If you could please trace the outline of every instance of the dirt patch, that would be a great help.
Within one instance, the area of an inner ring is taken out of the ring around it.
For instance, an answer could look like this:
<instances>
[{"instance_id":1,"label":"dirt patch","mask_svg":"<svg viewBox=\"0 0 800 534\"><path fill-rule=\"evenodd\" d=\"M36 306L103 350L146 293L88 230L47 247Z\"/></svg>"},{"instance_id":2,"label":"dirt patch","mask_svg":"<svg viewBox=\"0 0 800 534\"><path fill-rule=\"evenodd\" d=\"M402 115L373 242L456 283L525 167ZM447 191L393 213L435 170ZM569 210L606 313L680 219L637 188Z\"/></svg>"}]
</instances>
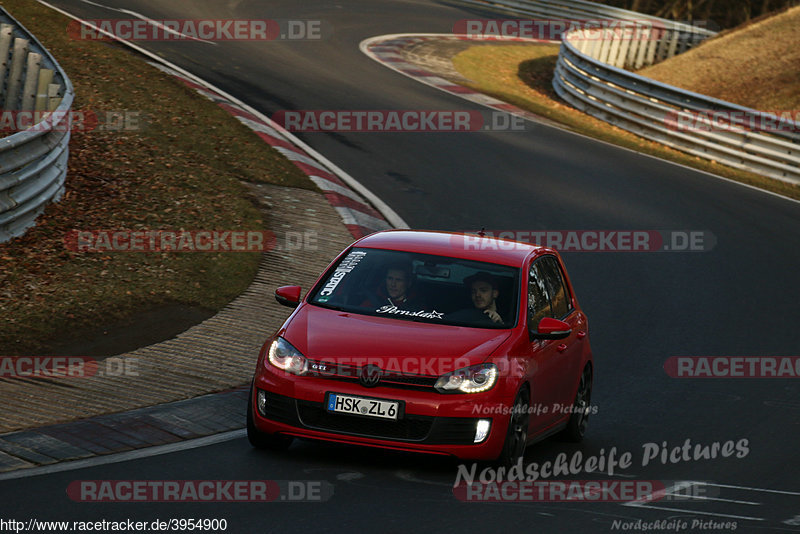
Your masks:
<instances>
[{"instance_id":1,"label":"dirt patch","mask_svg":"<svg viewBox=\"0 0 800 534\"><path fill-rule=\"evenodd\" d=\"M258 211L242 182L258 182L317 190L305 174L219 106L117 45L71 39L66 31L69 19L33 1L7 0L2 5L47 47L70 77L75 88L74 110L87 110L99 115L121 112L136 119L121 130L73 131L65 193L62 201L50 205L27 234L0 246L0 355L43 353L63 342L65 333L115 331L118 324L140 325L134 318L163 308L177 311L178 325L142 333L142 339L152 341L154 331L173 337L189 319L204 317L188 310L219 310L248 287L258 268L260 253L124 253L82 253L67 249L63 238L72 230L219 230L270 230L269 214ZM114 351L117 345L99 343L97 351Z\"/></svg>"}]
</instances>

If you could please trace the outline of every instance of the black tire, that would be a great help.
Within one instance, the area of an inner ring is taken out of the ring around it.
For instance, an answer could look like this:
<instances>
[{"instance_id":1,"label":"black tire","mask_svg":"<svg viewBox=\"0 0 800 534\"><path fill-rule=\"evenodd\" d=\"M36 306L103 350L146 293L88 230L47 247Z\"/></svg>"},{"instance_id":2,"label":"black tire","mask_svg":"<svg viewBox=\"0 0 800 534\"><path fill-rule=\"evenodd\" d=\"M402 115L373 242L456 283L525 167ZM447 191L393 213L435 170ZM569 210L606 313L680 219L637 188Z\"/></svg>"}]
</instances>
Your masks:
<instances>
[{"instance_id":1,"label":"black tire","mask_svg":"<svg viewBox=\"0 0 800 534\"><path fill-rule=\"evenodd\" d=\"M272 435L262 432L256 428L253 418L253 392L252 387L248 398L247 417L247 434L248 440L253 447L259 449L263 449L277 451L285 451L291 444L293 440L291 437Z\"/></svg>"},{"instance_id":2,"label":"black tire","mask_svg":"<svg viewBox=\"0 0 800 534\"><path fill-rule=\"evenodd\" d=\"M530 416L528 408L529 404L529 394L527 388L522 388L517 395L512 408L509 424L502 451L496 461L499 466L503 466L509 468L516 464L520 458L523 458L527 442L528 429Z\"/></svg>"},{"instance_id":3,"label":"black tire","mask_svg":"<svg viewBox=\"0 0 800 534\"><path fill-rule=\"evenodd\" d=\"M591 366L587 364L582 373L573 406L573 410L567 425L562 434L563 439L573 442L581 442L585 434L591 409L592 371Z\"/></svg>"}]
</instances>

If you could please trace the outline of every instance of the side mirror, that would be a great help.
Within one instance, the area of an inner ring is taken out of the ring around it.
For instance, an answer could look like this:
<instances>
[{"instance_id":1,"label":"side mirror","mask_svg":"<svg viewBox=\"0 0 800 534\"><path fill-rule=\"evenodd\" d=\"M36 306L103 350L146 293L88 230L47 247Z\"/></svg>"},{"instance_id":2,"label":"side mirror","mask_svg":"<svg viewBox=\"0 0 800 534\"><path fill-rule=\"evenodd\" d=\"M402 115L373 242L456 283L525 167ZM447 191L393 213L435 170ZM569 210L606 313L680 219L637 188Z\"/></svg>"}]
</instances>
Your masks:
<instances>
[{"instance_id":1,"label":"side mirror","mask_svg":"<svg viewBox=\"0 0 800 534\"><path fill-rule=\"evenodd\" d=\"M281 286L275 292L275 296L278 303L288 307L295 308L300 304L301 286Z\"/></svg>"},{"instance_id":2,"label":"side mirror","mask_svg":"<svg viewBox=\"0 0 800 534\"><path fill-rule=\"evenodd\" d=\"M569 324L563 321L548 317L545 317L540 320L536 331L530 330L529 332L531 340L538 339L552 340L557 339L562 339L568 337L571 333L571 329Z\"/></svg>"}]
</instances>

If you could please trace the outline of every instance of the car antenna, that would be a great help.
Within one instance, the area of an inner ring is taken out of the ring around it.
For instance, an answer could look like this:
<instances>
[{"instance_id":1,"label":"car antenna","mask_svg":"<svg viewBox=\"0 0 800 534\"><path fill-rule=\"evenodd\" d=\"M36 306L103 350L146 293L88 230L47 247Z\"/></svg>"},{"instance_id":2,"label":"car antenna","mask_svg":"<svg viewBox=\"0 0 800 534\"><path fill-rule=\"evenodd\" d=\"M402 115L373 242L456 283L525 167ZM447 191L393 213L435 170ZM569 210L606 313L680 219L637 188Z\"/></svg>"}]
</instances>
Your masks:
<instances>
[{"instance_id":1,"label":"car antenna","mask_svg":"<svg viewBox=\"0 0 800 534\"><path fill-rule=\"evenodd\" d=\"M477 235L481 237L485 237L486 235L485 231L485 227L482 227L482 228L478 233Z\"/></svg>"}]
</instances>

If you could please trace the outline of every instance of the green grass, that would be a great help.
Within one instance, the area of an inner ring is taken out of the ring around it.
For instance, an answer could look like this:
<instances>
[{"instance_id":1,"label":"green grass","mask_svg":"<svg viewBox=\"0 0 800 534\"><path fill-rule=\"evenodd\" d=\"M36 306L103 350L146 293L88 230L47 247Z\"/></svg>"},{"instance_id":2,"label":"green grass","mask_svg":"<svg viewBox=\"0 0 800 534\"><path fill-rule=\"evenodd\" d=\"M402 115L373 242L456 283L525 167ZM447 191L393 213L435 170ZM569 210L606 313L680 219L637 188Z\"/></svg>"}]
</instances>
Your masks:
<instances>
[{"instance_id":1,"label":"green grass","mask_svg":"<svg viewBox=\"0 0 800 534\"><path fill-rule=\"evenodd\" d=\"M25 236L0 245L0 356L46 351L53 342L68 340L72 331L110 324L164 304L179 304L218 310L244 290L253 280L261 254L255 253L75 253L64 248L63 237L71 229L268 230L269 222L248 198L242 180L310 189L316 188L303 173L218 106L121 47L107 43L70 40L67 31L68 19L29 0L6 0L3 6L43 42L69 75L76 89L75 108L98 112L127 110L139 113L145 126L139 131L119 132L103 131L73 132L65 197L49 207Z\"/></svg>"},{"instance_id":2,"label":"green grass","mask_svg":"<svg viewBox=\"0 0 800 534\"><path fill-rule=\"evenodd\" d=\"M453 59L454 68L472 82L462 84L505 101L554 121L573 131L617 145L705 171L793 198L800 199L800 187L735 169L671 149L657 143L649 141L585 114L572 108L559 99L552 88L552 81L558 54L558 45L542 44L516 45L482 45L472 47L456 55Z\"/></svg>"}]
</instances>

